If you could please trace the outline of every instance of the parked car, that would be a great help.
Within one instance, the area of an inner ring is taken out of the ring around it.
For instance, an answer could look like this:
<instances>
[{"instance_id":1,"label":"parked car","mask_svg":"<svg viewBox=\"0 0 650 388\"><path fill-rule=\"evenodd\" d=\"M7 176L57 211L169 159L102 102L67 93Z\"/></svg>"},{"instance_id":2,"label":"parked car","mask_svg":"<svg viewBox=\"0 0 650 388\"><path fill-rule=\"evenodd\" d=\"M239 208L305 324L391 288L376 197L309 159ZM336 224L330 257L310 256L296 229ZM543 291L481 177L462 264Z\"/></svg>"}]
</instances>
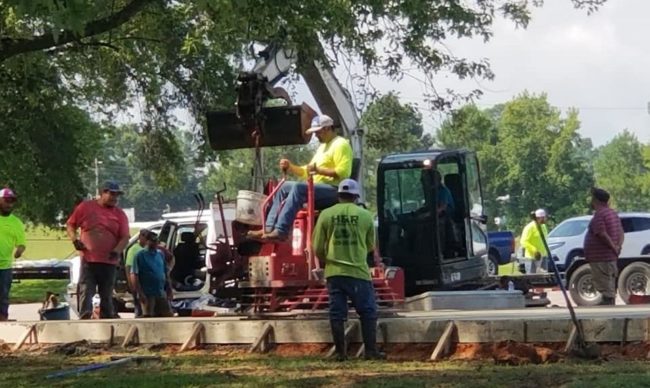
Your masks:
<instances>
[{"instance_id":1,"label":"parked car","mask_svg":"<svg viewBox=\"0 0 650 388\"><path fill-rule=\"evenodd\" d=\"M560 271L563 271L570 267L577 257L584 257L583 244L588 225L593 216L582 216L568 219L562 222L549 233L548 243L554 260ZM650 255L650 213L619 213L625 234L625 238L620 257L633 257L646 255Z\"/></svg>"},{"instance_id":2,"label":"parked car","mask_svg":"<svg viewBox=\"0 0 650 388\"><path fill-rule=\"evenodd\" d=\"M515 250L515 239L513 233L510 231L500 231L496 232L487 232L488 248L488 260L487 267L488 275L493 276L498 275L498 266L509 263L511 259L511 257Z\"/></svg>"}]
</instances>

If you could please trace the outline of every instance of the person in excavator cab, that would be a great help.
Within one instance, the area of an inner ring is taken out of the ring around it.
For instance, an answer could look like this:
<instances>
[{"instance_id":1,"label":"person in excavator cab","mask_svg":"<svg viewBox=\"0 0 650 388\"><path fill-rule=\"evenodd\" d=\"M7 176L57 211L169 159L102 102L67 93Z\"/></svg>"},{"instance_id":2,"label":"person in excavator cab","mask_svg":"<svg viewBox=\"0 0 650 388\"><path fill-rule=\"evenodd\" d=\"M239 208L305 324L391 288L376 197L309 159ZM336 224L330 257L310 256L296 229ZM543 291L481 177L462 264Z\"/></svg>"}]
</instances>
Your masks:
<instances>
[{"instance_id":1,"label":"person in excavator cab","mask_svg":"<svg viewBox=\"0 0 650 388\"><path fill-rule=\"evenodd\" d=\"M315 209L322 209L332 206L337 203L337 187L341 181L350 177L352 168L353 152L349 141L336 133L333 119L326 115L318 115L312 120L310 128L304 133L315 134L320 144L308 165L299 166L286 159L281 159L279 163L281 170L303 179L307 178L309 174L313 174ZM307 193L308 187L306 182L285 181L273 198L263 229L249 232L248 237L265 240L286 240L292 227L297 213L307 200Z\"/></svg>"}]
</instances>

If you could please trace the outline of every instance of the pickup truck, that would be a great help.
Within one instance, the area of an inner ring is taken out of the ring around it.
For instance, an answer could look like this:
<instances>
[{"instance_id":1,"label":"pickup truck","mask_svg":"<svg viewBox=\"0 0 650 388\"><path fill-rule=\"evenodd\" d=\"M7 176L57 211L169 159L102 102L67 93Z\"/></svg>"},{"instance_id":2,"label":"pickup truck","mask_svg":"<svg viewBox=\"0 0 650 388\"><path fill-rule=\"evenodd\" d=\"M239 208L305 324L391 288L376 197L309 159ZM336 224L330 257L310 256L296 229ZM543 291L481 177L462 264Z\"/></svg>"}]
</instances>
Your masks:
<instances>
[{"instance_id":1,"label":"pickup truck","mask_svg":"<svg viewBox=\"0 0 650 388\"><path fill-rule=\"evenodd\" d=\"M509 263L512 255L515 250L515 239L513 233L510 231L500 231L496 232L487 232L488 248L488 275L498 275L498 266Z\"/></svg>"}]
</instances>

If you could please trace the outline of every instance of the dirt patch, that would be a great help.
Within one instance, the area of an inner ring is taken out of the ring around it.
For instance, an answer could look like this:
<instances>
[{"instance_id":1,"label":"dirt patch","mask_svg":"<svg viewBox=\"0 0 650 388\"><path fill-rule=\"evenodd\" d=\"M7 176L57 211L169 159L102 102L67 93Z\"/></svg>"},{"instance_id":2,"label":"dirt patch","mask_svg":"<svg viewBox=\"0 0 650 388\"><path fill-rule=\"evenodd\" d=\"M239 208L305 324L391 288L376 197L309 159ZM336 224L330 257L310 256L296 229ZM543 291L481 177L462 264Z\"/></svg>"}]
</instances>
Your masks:
<instances>
[{"instance_id":1,"label":"dirt patch","mask_svg":"<svg viewBox=\"0 0 650 388\"><path fill-rule=\"evenodd\" d=\"M538 364L559 362L572 357L564 353L564 343L520 343L508 341L497 343L462 343L453 345L449 356L443 358L452 361L490 361L496 364L510 365ZM177 354L181 346L177 344L149 345L135 346L125 350L118 346L109 348L104 344L79 341L71 343L54 345L44 344L34 344L24 347L19 353L38 355L52 354L73 357L105 355L109 354L138 352L142 350L163 355ZM650 342L636 342L622 345L618 343L599 343L600 361L615 361L650 360ZM428 361L436 343L421 343L415 344L403 343L401 344L378 344L387 355L389 361ZM332 345L325 343L306 343L304 344L273 344L269 353L283 357L300 357L309 356L324 357ZM186 355L203 355L208 354L220 357L238 357L247 355L250 345L206 345L182 353ZM0 355L8 355L13 353L9 344L0 343ZM356 353L359 344L351 344L349 351L350 356Z\"/></svg>"},{"instance_id":2,"label":"dirt patch","mask_svg":"<svg viewBox=\"0 0 650 388\"><path fill-rule=\"evenodd\" d=\"M332 344L322 343L308 343L306 344L277 344L272 347L272 353L276 355L289 357L310 356L325 355L330 348Z\"/></svg>"},{"instance_id":3,"label":"dirt patch","mask_svg":"<svg viewBox=\"0 0 650 388\"><path fill-rule=\"evenodd\" d=\"M419 343L417 344L387 344L382 346L383 351L387 353L387 358L392 361L425 361L429 359L436 344L425 344Z\"/></svg>"},{"instance_id":4,"label":"dirt patch","mask_svg":"<svg viewBox=\"0 0 650 388\"><path fill-rule=\"evenodd\" d=\"M507 341L496 343L465 343L456 345L452 355L448 358L451 360L492 360L497 364L511 365L536 364L554 362L561 360L562 356L555 345L530 344Z\"/></svg>"},{"instance_id":5,"label":"dirt patch","mask_svg":"<svg viewBox=\"0 0 650 388\"><path fill-rule=\"evenodd\" d=\"M50 353L73 357L76 356L81 356L94 355L101 354L108 350L105 344L97 344L91 343L85 340L80 341L57 345L52 346L43 350Z\"/></svg>"},{"instance_id":6,"label":"dirt patch","mask_svg":"<svg viewBox=\"0 0 650 388\"><path fill-rule=\"evenodd\" d=\"M601 358L608 360L643 360L650 359L650 343L638 342L621 345L622 344L600 344L600 350Z\"/></svg>"}]
</instances>

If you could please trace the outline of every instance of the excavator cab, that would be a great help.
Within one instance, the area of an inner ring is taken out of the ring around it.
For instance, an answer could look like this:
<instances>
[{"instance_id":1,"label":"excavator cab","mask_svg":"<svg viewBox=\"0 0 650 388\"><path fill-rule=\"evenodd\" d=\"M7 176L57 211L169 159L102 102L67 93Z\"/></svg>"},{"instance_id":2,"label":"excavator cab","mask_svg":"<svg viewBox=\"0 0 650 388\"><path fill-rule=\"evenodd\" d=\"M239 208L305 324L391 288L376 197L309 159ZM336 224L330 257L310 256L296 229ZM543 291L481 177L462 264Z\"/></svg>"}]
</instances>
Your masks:
<instances>
[{"instance_id":1,"label":"excavator cab","mask_svg":"<svg viewBox=\"0 0 650 388\"><path fill-rule=\"evenodd\" d=\"M405 292L408 297L425 291L457 289L484 280L486 273L487 242L477 158L474 153L464 150L429 150L420 152L390 155L383 158L378 167L378 236L380 255L390 258L391 264L405 269Z\"/></svg>"}]
</instances>

